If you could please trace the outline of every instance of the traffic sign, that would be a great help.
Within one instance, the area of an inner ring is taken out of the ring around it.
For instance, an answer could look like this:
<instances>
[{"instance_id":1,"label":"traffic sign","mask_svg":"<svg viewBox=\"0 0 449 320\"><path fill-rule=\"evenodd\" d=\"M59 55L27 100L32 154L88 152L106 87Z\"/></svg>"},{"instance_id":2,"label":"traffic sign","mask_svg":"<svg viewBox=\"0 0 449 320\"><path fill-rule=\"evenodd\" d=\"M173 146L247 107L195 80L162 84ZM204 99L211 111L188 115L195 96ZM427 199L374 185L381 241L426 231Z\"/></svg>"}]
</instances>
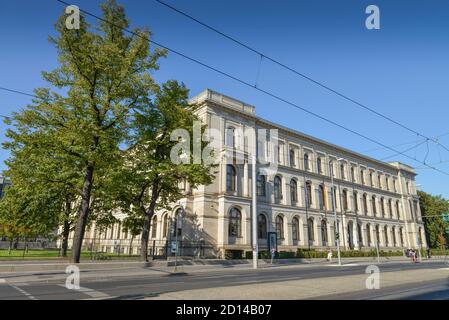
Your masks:
<instances>
[{"instance_id":1,"label":"traffic sign","mask_svg":"<svg viewBox=\"0 0 449 320\"><path fill-rule=\"evenodd\" d=\"M178 246L177 241L172 241L171 244L171 251L172 253L176 253L178 248Z\"/></svg>"}]
</instances>

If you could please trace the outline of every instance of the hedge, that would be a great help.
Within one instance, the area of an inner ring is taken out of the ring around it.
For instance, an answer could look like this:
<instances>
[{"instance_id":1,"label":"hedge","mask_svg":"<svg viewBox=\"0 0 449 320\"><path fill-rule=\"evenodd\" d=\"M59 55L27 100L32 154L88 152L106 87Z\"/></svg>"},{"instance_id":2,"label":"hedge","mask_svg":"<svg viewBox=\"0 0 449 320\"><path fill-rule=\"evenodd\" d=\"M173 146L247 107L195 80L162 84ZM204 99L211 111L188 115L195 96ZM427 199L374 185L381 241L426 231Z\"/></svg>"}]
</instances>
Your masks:
<instances>
[{"instance_id":1,"label":"hedge","mask_svg":"<svg viewBox=\"0 0 449 320\"><path fill-rule=\"evenodd\" d=\"M312 249L310 250L301 248L296 251L281 251L276 254L276 259L283 259L304 258L308 259L311 258L327 258L328 251L324 251ZM341 251L341 257L377 257L377 250L363 251L357 251ZM400 250L398 251L384 251L379 251L379 255L383 257L390 256L403 256L404 252ZM261 259L270 259L271 257L268 251L260 251L257 256ZM252 259L252 251L245 251L245 259ZM333 258L337 258L337 251L333 250Z\"/></svg>"}]
</instances>

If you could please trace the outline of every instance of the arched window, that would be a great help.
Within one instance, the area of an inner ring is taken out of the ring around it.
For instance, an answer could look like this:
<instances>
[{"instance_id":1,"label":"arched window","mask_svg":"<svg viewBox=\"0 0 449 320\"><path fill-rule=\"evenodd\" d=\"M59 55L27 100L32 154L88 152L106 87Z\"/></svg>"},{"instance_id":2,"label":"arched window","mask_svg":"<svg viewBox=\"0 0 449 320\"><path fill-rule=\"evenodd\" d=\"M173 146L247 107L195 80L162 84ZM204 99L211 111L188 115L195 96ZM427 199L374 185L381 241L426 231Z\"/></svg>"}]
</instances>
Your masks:
<instances>
[{"instance_id":1,"label":"arched window","mask_svg":"<svg viewBox=\"0 0 449 320\"><path fill-rule=\"evenodd\" d=\"M350 249L352 250L354 248L353 233L353 225L352 221L349 221L347 226L348 236L348 244Z\"/></svg>"},{"instance_id":2,"label":"arched window","mask_svg":"<svg viewBox=\"0 0 449 320\"><path fill-rule=\"evenodd\" d=\"M235 128L233 127L228 127L226 131L226 145L229 147L235 148Z\"/></svg>"},{"instance_id":3,"label":"arched window","mask_svg":"<svg viewBox=\"0 0 449 320\"><path fill-rule=\"evenodd\" d=\"M306 194L306 206L310 208L312 204L312 185L310 181L307 181L306 184L306 190L305 188Z\"/></svg>"},{"instance_id":4,"label":"arched window","mask_svg":"<svg viewBox=\"0 0 449 320\"><path fill-rule=\"evenodd\" d=\"M241 213L239 209L232 207L229 213L229 233L228 233L230 237L241 237Z\"/></svg>"},{"instance_id":5,"label":"arched window","mask_svg":"<svg viewBox=\"0 0 449 320\"><path fill-rule=\"evenodd\" d=\"M392 201L390 198L388 202L388 206L389 216L392 217L393 215L393 208Z\"/></svg>"},{"instance_id":6,"label":"arched window","mask_svg":"<svg viewBox=\"0 0 449 320\"><path fill-rule=\"evenodd\" d=\"M376 198L373 194L372 199L372 211L374 216L378 215L377 214L376 202Z\"/></svg>"},{"instance_id":7,"label":"arched window","mask_svg":"<svg viewBox=\"0 0 449 320\"><path fill-rule=\"evenodd\" d=\"M347 191L345 188L342 193L343 201L343 208L346 212L348 209L348 196Z\"/></svg>"},{"instance_id":8,"label":"arched window","mask_svg":"<svg viewBox=\"0 0 449 320\"><path fill-rule=\"evenodd\" d=\"M326 209L325 202L325 193L324 186L321 184L318 189L318 194L319 208L320 210L324 210Z\"/></svg>"},{"instance_id":9,"label":"arched window","mask_svg":"<svg viewBox=\"0 0 449 320\"><path fill-rule=\"evenodd\" d=\"M260 196L265 196L266 194L266 179L264 175L258 175L257 178L257 195Z\"/></svg>"},{"instance_id":10,"label":"arched window","mask_svg":"<svg viewBox=\"0 0 449 320\"><path fill-rule=\"evenodd\" d=\"M296 180L292 179L290 182L290 188L291 202L293 206L296 205L297 199L297 184Z\"/></svg>"},{"instance_id":11,"label":"arched window","mask_svg":"<svg viewBox=\"0 0 449 320\"><path fill-rule=\"evenodd\" d=\"M309 156L306 152L304 155L304 170L308 170L306 171L310 170L309 161Z\"/></svg>"},{"instance_id":12,"label":"arched window","mask_svg":"<svg viewBox=\"0 0 449 320\"><path fill-rule=\"evenodd\" d=\"M358 240L359 246L362 247L363 245L363 240L362 229L362 225L360 224L357 225Z\"/></svg>"},{"instance_id":13,"label":"arched window","mask_svg":"<svg viewBox=\"0 0 449 320\"><path fill-rule=\"evenodd\" d=\"M337 197L336 196L336 189L335 187L331 187L331 203L330 203L332 210L336 210Z\"/></svg>"},{"instance_id":14,"label":"arched window","mask_svg":"<svg viewBox=\"0 0 449 320\"><path fill-rule=\"evenodd\" d=\"M401 217L399 205L399 201L396 201L396 215L397 219L400 219Z\"/></svg>"},{"instance_id":15,"label":"arched window","mask_svg":"<svg viewBox=\"0 0 449 320\"><path fill-rule=\"evenodd\" d=\"M390 189L389 183L389 179L387 176L386 179L386 187L389 192Z\"/></svg>"},{"instance_id":16,"label":"arched window","mask_svg":"<svg viewBox=\"0 0 449 320\"><path fill-rule=\"evenodd\" d=\"M368 213L368 205L367 194L365 194L367 193L363 194L363 206L365 215L369 214Z\"/></svg>"},{"instance_id":17,"label":"arched window","mask_svg":"<svg viewBox=\"0 0 449 320\"><path fill-rule=\"evenodd\" d=\"M369 247L371 244L371 233L370 224L367 224L366 227L367 244Z\"/></svg>"},{"instance_id":18,"label":"arched window","mask_svg":"<svg viewBox=\"0 0 449 320\"><path fill-rule=\"evenodd\" d=\"M307 223L308 229L308 239L310 243L314 241L314 222L312 218L309 218Z\"/></svg>"},{"instance_id":19,"label":"arched window","mask_svg":"<svg viewBox=\"0 0 449 320\"><path fill-rule=\"evenodd\" d=\"M378 173L378 187L381 188L382 188L381 177L380 173L379 175Z\"/></svg>"},{"instance_id":20,"label":"arched window","mask_svg":"<svg viewBox=\"0 0 449 320\"><path fill-rule=\"evenodd\" d=\"M263 214L259 214L258 219L258 238L261 239L266 239L267 237L267 219L265 215Z\"/></svg>"},{"instance_id":21,"label":"arched window","mask_svg":"<svg viewBox=\"0 0 449 320\"><path fill-rule=\"evenodd\" d=\"M292 220L292 237L293 241L298 241L300 240L299 225L299 219L296 217L295 216Z\"/></svg>"},{"instance_id":22,"label":"arched window","mask_svg":"<svg viewBox=\"0 0 449 320\"><path fill-rule=\"evenodd\" d=\"M235 192L236 190L236 171L233 165L229 164L228 164L226 168L226 191L229 192Z\"/></svg>"},{"instance_id":23,"label":"arched window","mask_svg":"<svg viewBox=\"0 0 449 320\"><path fill-rule=\"evenodd\" d=\"M393 225L392 230L392 234L393 246L395 247L397 246L396 239L396 229Z\"/></svg>"},{"instance_id":24,"label":"arched window","mask_svg":"<svg viewBox=\"0 0 449 320\"><path fill-rule=\"evenodd\" d=\"M327 234L327 224L326 220L323 219L321 222L321 232L322 244L323 246L327 246L328 239Z\"/></svg>"},{"instance_id":25,"label":"arched window","mask_svg":"<svg viewBox=\"0 0 449 320\"><path fill-rule=\"evenodd\" d=\"M163 236L164 238L167 237L168 233L168 214L165 214L163 218Z\"/></svg>"},{"instance_id":26,"label":"arched window","mask_svg":"<svg viewBox=\"0 0 449 320\"><path fill-rule=\"evenodd\" d=\"M382 217L385 217L385 205L384 201L385 202L383 197L381 197L381 211Z\"/></svg>"},{"instance_id":27,"label":"arched window","mask_svg":"<svg viewBox=\"0 0 449 320\"><path fill-rule=\"evenodd\" d=\"M317 157L317 172L321 174L322 172L323 174L322 167L322 161L321 157Z\"/></svg>"},{"instance_id":28,"label":"arched window","mask_svg":"<svg viewBox=\"0 0 449 320\"><path fill-rule=\"evenodd\" d=\"M277 237L279 239L284 239L284 220L282 216L280 215L279 214L276 218L275 222Z\"/></svg>"},{"instance_id":29,"label":"arched window","mask_svg":"<svg viewBox=\"0 0 449 320\"><path fill-rule=\"evenodd\" d=\"M279 176L275 176L274 181L274 200L276 204L280 204L280 203L282 199L282 181L280 177Z\"/></svg>"},{"instance_id":30,"label":"arched window","mask_svg":"<svg viewBox=\"0 0 449 320\"><path fill-rule=\"evenodd\" d=\"M357 212L359 211L358 202L358 194L355 190L353 193L354 209L354 211Z\"/></svg>"},{"instance_id":31,"label":"arched window","mask_svg":"<svg viewBox=\"0 0 449 320\"><path fill-rule=\"evenodd\" d=\"M157 236L157 215L154 215L153 219L152 217L152 223L151 230L152 238L156 238Z\"/></svg>"},{"instance_id":32,"label":"arched window","mask_svg":"<svg viewBox=\"0 0 449 320\"><path fill-rule=\"evenodd\" d=\"M403 235L403 229L401 226L399 230L400 241L400 245L401 247L404 246Z\"/></svg>"},{"instance_id":33,"label":"arched window","mask_svg":"<svg viewBox=\"0 0 449 320\"><path fill-rule=\"evenodd\" d=\"M380 238L380 234L379 225L376 225L375 230L376 239L376 243L379 244Z\"/></svg>"},{"instance_id":34,"label":"arched window","mask_svg":"<svg viewBox=\"0 0 449 320\"><path fill-rule=\"evenodd\" d=\"M409 182L406 182L406 191L409 195L410 193Z\"/></svg>"},{"instance_id":35,"label":"arched window","mask_svg":"<svg viewBox=\"0 0 449 320\"><path fill-rule=\"evenodd\" d=\"M343 163L341 164L340 165L340 173L341 179L346 179L345 174L345 167Z\"/></svg>"},{"instance_id":36,"label":"arched window","mask_svg":"<svg viewBox=\"0 0 449 320\"><path fill-rule=\"evenodd\" d=\"M290 166L295 167L296 167L295 156L295 150L293 149L291 149L289 153L290 161Z\"/></svg>"},{"instance_id":37,"label":"arched window","mask_svg":"<svg viewBox=\"0 0 449 320\"><path fill-rule=\"evenodd\" d=\"M371 187L374 187L373 173L371 171L369 175L370 179L370 183Z\"/></svg>"},{"instance_id":38,"label":"arched window","mask_svg":"<svg viewBox=\"0 0 449 320\"><path fill-rule=\"evenodd\" d=\"M364 170L361 170L360 173L361 182L364 186L365 183L365 179Z\"/></svg>"},{"instance_id":39,"label":"arched window","mask_svg":"<svg viewBox=\"0 0 449 320\"><path fill-rule=\"evenodd\" d=\"M386 246L389 246L389 241L388 230L387 226L384 226L385 243Z\"/></svg>"},{"instance_id":40,"label":"arched window","mask_svg":"<svg viewBox=\"0 0 449 320\"><path fill-rule=\"evenodd\" d=\"M352 182L356 182L355 175L354 167L351 167L351 180Z\"/></svg>"}]
</instances>

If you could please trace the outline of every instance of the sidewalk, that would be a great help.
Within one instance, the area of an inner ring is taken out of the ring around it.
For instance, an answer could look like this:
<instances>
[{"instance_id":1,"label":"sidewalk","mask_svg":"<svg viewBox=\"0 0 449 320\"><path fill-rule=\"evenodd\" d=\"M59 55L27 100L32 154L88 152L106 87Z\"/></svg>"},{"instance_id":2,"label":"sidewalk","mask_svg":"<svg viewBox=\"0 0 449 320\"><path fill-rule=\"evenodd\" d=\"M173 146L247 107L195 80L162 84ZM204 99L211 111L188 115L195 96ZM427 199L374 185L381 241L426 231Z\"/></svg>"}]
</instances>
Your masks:
<instances>
[{"instance_id":1,"label":"sidewalk","mask_svg":"<svg viewBox=\"0 0 449 320\"><path fill-rule=\"evenodd\" d=\"M215 262L206 265L205 261L197 261L197 264L183 265L178 266L176 272L173 265L168 266L167 261L154 264L154 263L145 264L141 262L90 262L80 263L78 266L84 280L106 280L118 277L157 277L180 273L196 274L198 273L217 272L233 270L252 270L252 261L244 260L222 260L222 265ZM65 262L56 263L44 263L28 263L21 266L20 264L15 266L16 270L22 267L23 271L6 271L0 272L0 278L9 283L17 283L40 282L44 280L48 282L65 280L67 276L65 272L66 268L69 264ZM259 269L280 268L289 268L312 269L321 266L338 266L335 260L331 263L322 259L315 259L312 261L303 262L293 261L275 261L275 264L270 264L268 260L259 262ZM347 264L347 266L377 264L377 259L365 258L354 259L354 258L342 259L343 268ZM381 264L390 263L409 263L408 259L399 259L395 257L397 259L381 259ZM423 260L423 263L430 262L434 262L437 260ZM11 265L6 265L4 263L2 267L11 268Z\"/></svg>"},{"instance_id":2,"label":"sidewalk","mask_svg":"<svg viewBox=\"0 0 449 320\"><path fill-rule=\"evenodd\" d=\"M369 274L361 274L359 275L341 276L276 282L247 284L235 286L227 286L203 289L196 289L173 292L160 294L159 296L146 298L145 300L208 300L212 299L221 300L282 300L315 299L329 295L346 293L364 290L368 290L366 284ZM380 284L380 288L385 288L402 284L421 283L428 281L442 279L447 280L449 275L449 268L441 268L429 270L411 270L396 272L384 272L379 274Z\"/></svg>"},{"instance_id":3,"label":"sidewalk","mask_svg":"<svg viewBox=\"0 0 449 320\"><path fill-rule=\"evenodd\" d=\"M85 260L77 265L82 271L124 269L147 268L169 269L174 267L175 262L173 257L168 260L153 260L147 263L136 260L125 260L97 261ZM0 276L4 273L39 272L48 272L65 271L67 267L72 264L69 261L65 260L54 261L50 260L45 261L39 260L25 260L23 261L0 261ZM180 258L176 263L178 267L190 269L190 267L196 269L199 267L210 267L221 268L252 267L252 260L243 259L239 260L205 259L184 259ZM276 265L320 265L330 263L325 259L317 258L315 259L276 259L272 262ZM342 264L355 263L377 263L377 257L361 257L357 258L342 258ZM401 257L381 257L380 262L405 262L411 260ZM260 267L271 265L270 259L258 259ZM424 259L421 261L440 261L436 258L428 260ZM333 263L336 263L337 259L333 259Z\"/></svg>"}]
</instances>

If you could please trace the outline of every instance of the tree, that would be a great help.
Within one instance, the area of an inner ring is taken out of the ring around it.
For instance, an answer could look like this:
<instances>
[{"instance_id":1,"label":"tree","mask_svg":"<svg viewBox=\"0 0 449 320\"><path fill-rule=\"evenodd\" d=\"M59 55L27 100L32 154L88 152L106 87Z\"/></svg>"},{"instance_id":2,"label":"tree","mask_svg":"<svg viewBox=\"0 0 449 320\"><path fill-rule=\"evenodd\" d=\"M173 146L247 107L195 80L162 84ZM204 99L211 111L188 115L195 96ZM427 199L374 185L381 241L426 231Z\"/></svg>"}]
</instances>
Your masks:
<instances>
[{"instance_id":1,"label":"tree","mask_svg":"<svg viewBox=\"0 0 449 320\"><path fill-rule=\"evenodd\" d=\"M431 195L422 191L417 191L420 198L420 206L422 214L429 245L432 248L439 248L444 249L447 244L448 239L448 235L446 233L446 229L449 228L449 223L445 222L442 217L442 213L449 213L449 202L440 195L437 196Z\"/></svg>"},{"instance_id":2,"label":"tree","mask_svg":"<svg viewBox=\"0 0 449 320\"><path fill-rule=\"evenodd\" d=\"M96 29L92 29L82 15L79 29L66 29L65 24L65 15L61 16L56 25L58 37L49 39L58 49L60 66L51 72L43 72L44 79L51 85L65 93L59 94L48 89L35 89L36 100L23 111L15 115L13 120L16 130L8 132L13 141L30 132L37 132L29 149L48 148L53 154L51 159L56 159L66 167L70 167L69 172L78 174L78 180L72 185L76 192L75 197L79 203L75 221L72 257L73 262L79 263L85 230L89 220L93 192L97 190L96 202L106 204L100 199L102 192L97 186L102 177L107 176L115 161L120 158L121 152L120 147L128 133L130 116L133 108L138 108L149 103L148 95L158 89L148 71L158 69L157 60L165 55L165 51L159 50L150 51L148 39L151 33L147 30L135 29L133 35L127 36L123 30L129 26L123 7L111 0L101 5L103 20Z\"/></svg>"},{"instance_id":3,"label":"tree","mask_svg":"<svg viewBox=\"0 0 449 320\"><path fill-rule=\"evenodd\" d=\"M58 215L60 208L59 194L51 192L53 190L42 190L35 186L24 187L23 185L19 188L14 185L7 188L5 196L0 202L0 223L3 229L3 234L8 237L11 244L14 239L23 238L27 241L30 237L34 237L39 235L44 236L50 236L58 226Z\"/></svg>"},{"instance_id":4,"label":"tree","mask_svg":"<svg viewBox=\"0 0 449 320\"><path fill-rule=\"evenodd\" d=\"M141 216L127 216L123 221L123 231L131 235L129 251L129 255L133 254L132 253L132 248L133 242L135 238L136 237L141 234L144 220Z\"/></svg>"},{"instance_id":5,"label":"tree","mask_svg":"<svg viewBox=\"0 0 449 320\"><path fill-rule=\"evenodd\" d=\"M139 223L143 223L141 241L141 257L144 261L148 261L148 247L150 223L154 214L158 209L169 208L177 201L185 196L178 184L183 181L189 182L192 188L202 185L210 184L214 176L212 170L214 164L192 163L192 155L185 154L188 160L183 163L174 163L171 158L173 147L179 143L173 140L171 136L175 129L183 129L192 138L194 123L198 118L195 114L195 106L188 104L188 91L184 85L174 81L168 81L162 85L155 95L152 102L141 106L135 116L133 123L133 134L130 139L130 148L124 152L122 170L117 170L113 180L116 187L115 193L121 209ZM201 151L207 146L207 142L197 141L191 143L200 143ZM205 131L205 126L201 126L201 133Z\"/></svg>"}]
</instances>

